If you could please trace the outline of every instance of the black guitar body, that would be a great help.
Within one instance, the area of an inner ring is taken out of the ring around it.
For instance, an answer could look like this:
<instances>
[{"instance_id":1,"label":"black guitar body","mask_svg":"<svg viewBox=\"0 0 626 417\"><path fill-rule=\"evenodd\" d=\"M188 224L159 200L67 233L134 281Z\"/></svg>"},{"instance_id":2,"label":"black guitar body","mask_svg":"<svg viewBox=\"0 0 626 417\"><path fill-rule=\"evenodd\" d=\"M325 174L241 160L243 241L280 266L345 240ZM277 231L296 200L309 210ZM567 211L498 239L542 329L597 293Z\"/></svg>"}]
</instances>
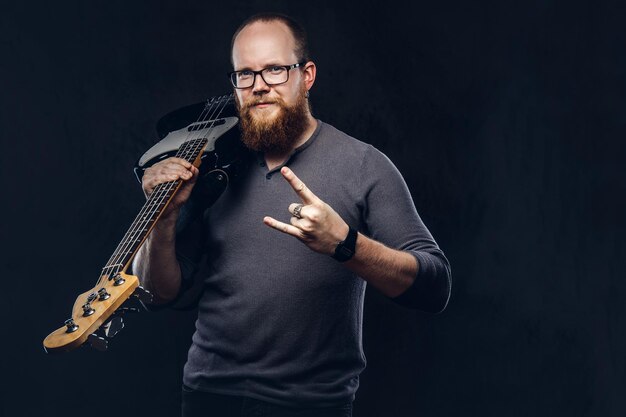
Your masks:
<instances>
[{"instance_id":1,"label":"black guitar body","mask_svg":"<svg viewBox=\"0 0 626 417\"><path fill-rule=\"evenodd\" d=\"M208 143L201 158L200 177L194 188L192 198L197 202L202 202L201 211L209 207L216 201L226 188L229 182L244 168L247 150L240 140L240 133L237 125L239 121L232 95L210 99L206 102L189 105L170 112L159 120L156 127L158 135L161 140L142 155L137 162L134 169L136 177L140 182L145 169L162 160L174 156L184 141L203 137L208 139Z\"/></svg>"}]
</instances>

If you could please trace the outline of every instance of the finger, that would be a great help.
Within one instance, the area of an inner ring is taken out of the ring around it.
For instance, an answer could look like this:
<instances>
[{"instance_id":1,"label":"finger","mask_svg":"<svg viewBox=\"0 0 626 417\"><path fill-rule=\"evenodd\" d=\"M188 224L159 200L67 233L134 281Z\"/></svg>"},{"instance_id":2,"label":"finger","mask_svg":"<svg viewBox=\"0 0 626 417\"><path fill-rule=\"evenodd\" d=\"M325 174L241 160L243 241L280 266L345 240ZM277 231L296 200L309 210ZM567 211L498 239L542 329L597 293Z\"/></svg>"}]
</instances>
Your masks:
<instances>
[{"instance_id":1,"label":"finger","mask_svg":"<svg viewBox=\"0 0 626 417\"><path fill-rule=\"evenodd\" d=\"M184 181L185 181L191 178L193 176L189 173L190 174L184 173L163 173L156 177L155 177L153 182L157 185L162 183L175 181L180 179Z\"/></svg>"},{"instance_id":2,"label":"finger","mask_svg":"<svg viewBox=\"0 0 626 417\"><path fill-rule=\"evenodd\" d=\"M151 169L157 172L161 172L164 170L190 170L193 165L183 159L179 158L169 158L155 164L147 169Z\"/></svg>"},{"instance_id":3,"label":"finger","mask_svg":"<svg viewBox=\"0 0 626 417\"><path fill-rule=\"evenodd\" d=\"M184 177L184 186L188 186L193 187L193 186L197 181L199 177L199 169L192 165L191 170L186 172L189 174L188 177Z\"/></svg>"},{"instance_id":4,"label":"finger","mask_svg":"<svg viewBox=\"0 0 626 417\"><path fill-rule=\"evenodd\" d=\"M183 159L179 158L169 158L159 162L150 167L155 173L161 173L168 172L166 173L175 172L192 172L193 165Z\"/></svg>"},{"instance_id":5,"label":"finger","mask_svg":"<svg viewBox=\"0 0 626 417\"><path fill-rule=\"evenodd\" d=\"M184 159L176 157L172 157L167 159L163 162L173 163L179 165L181 165L186 168L189 169L193 166L192 164Z\"/></svg>"},{"instance_id":6,"label":"finger","mask_svg":"<svg viewBox=\"0 0 626 417\"><path fill-rule=\"evenodd\" d=\"M158 180L163 179L169 181L178 179L189 180L198 172L197 168L190 164L188 168L186 168L181 165L177 163L172 162L168 162L168 163L158 167L149 168L151 171L151 176Z\"/></svg>"},{"instance_id":7,"label":"finger","mask_svg":"<svg viewBox=\"0 0 626 417\"><path fill-rule=\"evenodd\" d=\"M189 170L191 169L186 169L179 166L174 166L176 167L165 167L161 173L162 174L170 177L173 176L177 176L181 178L182 179L190 179L193 175L193 171Z\"/></svg>"},{"instance_id":8,"label":"finger","mask_svg":"<svg viewBox=\"0 0 626 417\"><path fill-rule=\"evenodd\" d=\"M149 178L144 177L142 181L142 187L145 195L150 196L154 190L158 185L179 180L179 179L183 181L184 185L189 185L187 186L193 187L197 179L197 175L195 176L189 172L181 176L177 173L167 174L162 174L158 176L153 176Z\"/></svg>"},{"instance_id":9,"label":"finger","mask_svg":"<svg viewBox=\"0 0 626 417\"><path fill-rule=\"evenodd\" d=\"M291 217L290 220L291 225L292 225L300 230L300 236L303 237L310 233L314 231L313 225L309 220L305 219L300 219L295 217Z\"/></svg>"},{"instance_id":10,"label":"finger","mask_svg":"<svg viewBox=\"0 0 626 417\"><path fill-rule=\"evenodd\" d=\"M264 224L286 234L288 234L301 239L301 231L295 226L278 221L272 217L266 216L263 220Z\"/></svg>"},{"instance_id":11,"label":"finger","mask_svg":"<svg viewBox=\"0 0 626 417\"><path fill-rule=\"evenodd\" d=\"M157 185L167 182L181 179L186 182L195 183L199 175L199 169L194 166L183 159L179 158L169 158L146 169L146 170L142 179L142 185L145 195L149 196ZM186 168L182 166L186 164Z\"/></svg>"},{"instance_id":12,"label":"finger","mask_svg":"<svg viewBox=\"0 0 626 417\"><path fill-rule=\"evenodd\" d=\"M283 167L281 170L281 173L285 179L286 179L293 189L299 196L305 204L310 204L318 200L318 199L295 174L294 172L287 167Z\"/></svg>"},{"instance_id":13,"label":"finger","mask_svg":"<svg viewBox=\"0 0 626 417\"><path fill-rule=\"evenodd\" d=\"M302 218L303 216L304 205L300 203L293 203L289 205L288 210L291 215L297 218Z\"/></svg>"}]
</instances>

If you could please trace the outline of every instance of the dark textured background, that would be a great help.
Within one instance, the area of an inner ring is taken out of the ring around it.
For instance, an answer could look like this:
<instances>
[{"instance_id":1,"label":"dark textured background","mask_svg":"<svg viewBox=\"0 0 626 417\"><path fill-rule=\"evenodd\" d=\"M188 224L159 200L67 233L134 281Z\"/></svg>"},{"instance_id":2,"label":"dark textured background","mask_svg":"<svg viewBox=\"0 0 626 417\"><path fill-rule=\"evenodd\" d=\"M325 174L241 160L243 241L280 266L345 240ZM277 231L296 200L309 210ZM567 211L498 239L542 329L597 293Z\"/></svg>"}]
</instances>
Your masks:
<instances>
[{"instance_id":1,"label":"dark textured background","mask_svg":"<svg viewBox=\"0 0 626 417\"><path fill-rule=\"evenodd\" d=\"M397 307L372 290L367 293L364 339L368 362L356 400L355 416L626 416L626 303L624 221L626 185L623 160L626 111L624 17L616 2L546 1L446 1L405 4L398 2L326 5L289 1L216 4L198 1L3 2L0 17L0 117L2 200L2 382L0 409L6 416L174 416L178 411L180 376L193 325L193 313L163 312L132 317L107 354L83 350L60 356L45 356L40 343L47 333L62 325L77 294L89 288L144 200L131 171L136 158L155 141L154 124L161 115L177 107L228 91L229 37L242 19L259 10L280 10L297 16L309 30L319 76L311 96L316 116L386 152L406 177L418 210L452 263L454 284L451 302L446 312L435 317Z\"/></svg>"}]
</instances>

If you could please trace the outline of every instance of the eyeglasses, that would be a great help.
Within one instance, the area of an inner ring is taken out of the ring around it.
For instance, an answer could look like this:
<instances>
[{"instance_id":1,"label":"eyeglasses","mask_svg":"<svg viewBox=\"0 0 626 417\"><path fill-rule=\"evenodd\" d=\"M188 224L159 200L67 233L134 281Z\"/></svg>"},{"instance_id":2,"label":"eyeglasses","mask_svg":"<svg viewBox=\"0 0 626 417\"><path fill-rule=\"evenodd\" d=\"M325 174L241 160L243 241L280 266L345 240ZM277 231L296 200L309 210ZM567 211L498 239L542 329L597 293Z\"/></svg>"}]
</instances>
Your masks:
<instances>
[{"instance_id":1,"label":"eyeglasses","mask_svg":"<svg viewBox=\"0 0 626 417\"><path fill-rule=\"evenodd\" d=\"M257 75L260 75L264 82L269 86L282 84L287 82L289 78L289 71L295 68L301 67L306 63L304 62L295 64L282 66L278 65L271 66L258 71L248 70L234 71L227 74L234 88L241 89L249 88L254 85Z\"/></svg>"}]
</instances>

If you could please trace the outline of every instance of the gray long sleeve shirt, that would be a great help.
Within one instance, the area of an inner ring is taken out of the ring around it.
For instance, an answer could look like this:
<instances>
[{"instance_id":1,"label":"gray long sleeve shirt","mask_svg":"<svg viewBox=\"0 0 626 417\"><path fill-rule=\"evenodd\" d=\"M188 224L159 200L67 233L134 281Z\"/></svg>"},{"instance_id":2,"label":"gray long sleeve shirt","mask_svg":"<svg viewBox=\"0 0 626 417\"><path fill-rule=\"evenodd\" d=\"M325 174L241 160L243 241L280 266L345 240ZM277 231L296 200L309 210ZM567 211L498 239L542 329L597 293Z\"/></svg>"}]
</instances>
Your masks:
<instances>
[{"instance_id":1,"label":"gray long sleeve shirt","mask_svg":"<svg viewBox=\"0 0 626 417\"><path fill-rule=\"evenodd\" d=\"M362 344L362 319L365 282L331 257L314 252L294 238L267 227L261 220L267 215L285 222L289 221L288 205L300 200L280 173L281 166L269 171L261 155L253 159L243 175L231 183L219 200L205 212L202 219L180 231L177 243L177 253L184 281L190 281L197 270L201 255L208 254L208 275L203 277L205 288L199 303L196 330L184 370L184 384L196 389L216 393L247 396L285 405L335 405L353 399L358 386L358 376L365 366ZM418 215L404 180L388 158L374 148L318 120L318 127L310 139L293 153L286 163L312 192L328 204L350 225L366 235L390 247L409 252L418 260L419 270L414 285L393 301L412 307L433 312L441 311L447 303L450 290L450 270L448 262Z\"/></svg>"}]
</instances>

